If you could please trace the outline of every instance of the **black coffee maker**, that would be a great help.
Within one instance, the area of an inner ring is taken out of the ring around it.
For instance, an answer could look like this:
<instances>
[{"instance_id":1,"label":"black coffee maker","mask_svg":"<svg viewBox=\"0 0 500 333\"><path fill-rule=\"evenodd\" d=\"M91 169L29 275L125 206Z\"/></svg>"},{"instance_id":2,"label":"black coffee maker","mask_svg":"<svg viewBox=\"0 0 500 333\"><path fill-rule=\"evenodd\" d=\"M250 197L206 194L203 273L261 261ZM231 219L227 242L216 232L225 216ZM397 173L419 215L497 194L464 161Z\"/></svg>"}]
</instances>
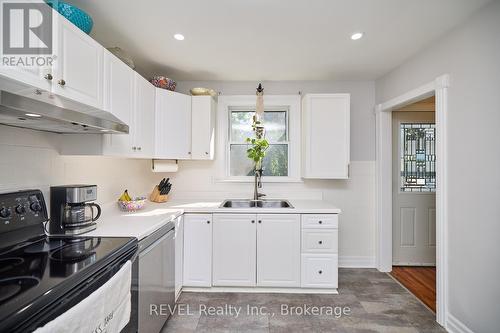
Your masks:
<instances>
[{"instance_id":1,"label":"black coffee maker","mask_svg":"<svg viewBox=\"0 0 500 333\"><path fill-rule=\"evenodd\" d=\"M98 204L91 202L97 199L97 185L66 185L64 186L55 186L50 188L50 215L49 232L52 236L53 234L72 235L79 235L96 229L96 220L101 216L101 209Z\"/></svg>"}]
</instances>

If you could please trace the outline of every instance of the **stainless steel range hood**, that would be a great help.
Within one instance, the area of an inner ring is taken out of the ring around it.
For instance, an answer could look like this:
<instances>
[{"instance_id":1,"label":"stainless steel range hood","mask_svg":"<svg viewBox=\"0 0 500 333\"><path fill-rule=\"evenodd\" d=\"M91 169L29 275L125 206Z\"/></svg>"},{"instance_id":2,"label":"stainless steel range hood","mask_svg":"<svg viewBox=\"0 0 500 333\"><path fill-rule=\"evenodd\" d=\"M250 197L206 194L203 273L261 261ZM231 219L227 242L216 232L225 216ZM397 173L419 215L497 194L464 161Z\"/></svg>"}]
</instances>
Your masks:
<instances>
[{"instance_id":1,"label":"stainless steel range hood","mask_svg":"<svg viewBox=\"0 0 500 333\"><path fill-rule=\"evenodd\" d=\"M92 134L115 133L129 133L129 127L111 114L111 113L96 109L91 109L79 110L76 103L61 99L57 99L57 103L52 104L4 91L0 91L0 124L51 132L60 133L77 133L81 134L86 133Z\"/></svg>"}]
</instances>

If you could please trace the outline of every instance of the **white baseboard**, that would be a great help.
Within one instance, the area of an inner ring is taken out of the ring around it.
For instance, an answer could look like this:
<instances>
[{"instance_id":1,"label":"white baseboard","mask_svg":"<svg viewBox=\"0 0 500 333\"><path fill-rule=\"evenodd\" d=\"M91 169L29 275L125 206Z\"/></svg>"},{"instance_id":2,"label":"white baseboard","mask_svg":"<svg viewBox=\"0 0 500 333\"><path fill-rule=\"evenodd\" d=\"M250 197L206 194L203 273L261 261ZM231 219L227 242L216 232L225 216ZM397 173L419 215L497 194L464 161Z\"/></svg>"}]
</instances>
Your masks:
<instances>
[{"instance_id":1,"label":"white baseboard","mask_svg":"<svg viewBox=\"0 0 500 333\"><path fill-rule=\"evenodd\" d=\"M346 268L375 268L376 266L375 257L367 256L340 256L339 259L339 267Z\"/></svg>"},{"instance_id":2,"label":"white baseboard","mask_svg":"<svg viewBox=\"0 0 500 333\"><path fill-rule=\"evenodd\" d=\"M446 330L451 333L475 333L463 323L455 317L449 313L448 313L446 317L447 317L446 322Z\"/></svg>"}]
</instances>

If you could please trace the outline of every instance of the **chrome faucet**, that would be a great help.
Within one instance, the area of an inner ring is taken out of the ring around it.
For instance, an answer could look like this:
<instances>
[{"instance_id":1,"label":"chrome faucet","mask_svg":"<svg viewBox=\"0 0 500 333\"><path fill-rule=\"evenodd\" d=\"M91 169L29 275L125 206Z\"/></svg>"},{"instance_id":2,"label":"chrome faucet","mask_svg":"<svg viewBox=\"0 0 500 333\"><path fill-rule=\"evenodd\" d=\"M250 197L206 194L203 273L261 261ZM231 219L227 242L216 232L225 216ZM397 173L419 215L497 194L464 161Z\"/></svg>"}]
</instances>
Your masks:
<instances>
[{"instance_id":1,"label":"chrome faucet","mask_svg":"<svg viewBox=\"0 0 500 333\"><path fill-rule=\"evenodd\" d=\"M261 169L257 169L255 170L254 183L254 192L253 201L259 201L261 197L266 196L265 194L261 193L259 193L257 189L262 188L262 174L263 170Z\"/></svg>"}]
</instances>

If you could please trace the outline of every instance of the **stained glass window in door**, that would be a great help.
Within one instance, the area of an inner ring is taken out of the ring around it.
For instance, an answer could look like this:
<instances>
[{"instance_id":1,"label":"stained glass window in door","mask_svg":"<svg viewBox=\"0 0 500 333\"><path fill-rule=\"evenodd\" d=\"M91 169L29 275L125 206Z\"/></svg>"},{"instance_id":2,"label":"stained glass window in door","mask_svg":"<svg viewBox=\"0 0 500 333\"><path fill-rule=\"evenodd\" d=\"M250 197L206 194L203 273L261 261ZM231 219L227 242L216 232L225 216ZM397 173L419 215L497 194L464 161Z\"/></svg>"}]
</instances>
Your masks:
<instances>
[{"instance_id":1,"label":"stained glass window in door","mask_svg":"<svg viewBox=\"0 0 500 333\"><path fill-rule=\"evenodd\" d=\"M400 128L400 141L401 185L400 187L402 192L435 192L436 186L436 172L435 165L436 161L435 148L435 124L429 123L401 123Z\"/></svg>"}]
</instances>

